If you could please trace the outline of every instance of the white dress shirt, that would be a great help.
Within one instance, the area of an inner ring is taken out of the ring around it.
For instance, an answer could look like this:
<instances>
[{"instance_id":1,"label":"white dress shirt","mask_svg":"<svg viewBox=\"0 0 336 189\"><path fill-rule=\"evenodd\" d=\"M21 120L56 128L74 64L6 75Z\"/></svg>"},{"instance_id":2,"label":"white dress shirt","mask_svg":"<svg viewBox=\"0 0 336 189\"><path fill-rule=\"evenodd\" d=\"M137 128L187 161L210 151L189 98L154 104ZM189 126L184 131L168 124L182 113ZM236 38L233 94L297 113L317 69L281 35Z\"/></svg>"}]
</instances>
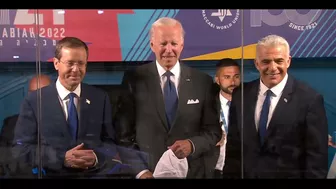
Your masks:
<instances>
[{"instance_id":1,"label":"white dress shirt","mask_svg":"<svg viewBox=\"0 0 336 189\"><path fill-rule=\"evenodd\" d=\"M178 91L179 82L180 76L180 70L181 70L179 61L177 61L177 62L171 70L170 70L173 75L170 78L171 80L174 84L176 88L177 95L179 94ZM160 85L163 93L164 84L166 83L167 79L167 77L163 75L167 72L166 71L156 60L156 64L157 68L160 78Z\"/></svg>"},{"instance_id":2,"label":"white dress shirt","mask_svg":"<svg viewBox=\"0 0 336 189\"><path fill-rule=\"evenodd\" d=\"M70 99L68 94L72 92L70 91L67 89L60 83L59 78L58 78L56 82L56 87L58 94L59 98L63 111L65 115L66 121L68 117L68 107ZM81 92L81 84L79 84L75 90L73 92L74 94L75 92L76 96L74 99L74 103L76 107L77 110L78 120L80 115L79 112L79 100Z\"/></svg>"},{"instance_id":3,"label":"white dress shirt","mask_svg":"<svg viewBox=\"0 0 336 189\"><path fill-rule=\"evenodd\" d=\"M272 88L269 90L271 90L273 94L271 95L270 102L270 107L268 116L267 129L271 119L276 106L283 92L283 90L287 82L288 78L288 74L286 74L286 75L282 81L278 84ZM266 91L270 88L268 88L263 84L261 80L260 81L260 85L257 103L256 102L255 115L255 120L256 128L258 131L261 110L262 110L263 103L266 97Z\"/></svg>"},{"instance_id":4,"label":"white dress shirt","mask_svg":"<svg viewBox=\"0 0 336 189\"><path fill-rule=\"evenodd\" d=\"M220 147L220 154L216 165L216 169L222 171L225 163L225 156L226 148L227 138L226 136L224 142L225 143L221 146ZM219 97L221 106L221 110L223 111L225 122L227 125L228 127L229 121L228 123L229 119L228 120L229 109L228 100L219 93ZM227 137L227 134L225 128L224 129L224 124L222 124L221 127L222 130L225 134ZM224 122L224 120L221 120L222 118L220 115L220 122Z\"/></svg>"}]
</instances>

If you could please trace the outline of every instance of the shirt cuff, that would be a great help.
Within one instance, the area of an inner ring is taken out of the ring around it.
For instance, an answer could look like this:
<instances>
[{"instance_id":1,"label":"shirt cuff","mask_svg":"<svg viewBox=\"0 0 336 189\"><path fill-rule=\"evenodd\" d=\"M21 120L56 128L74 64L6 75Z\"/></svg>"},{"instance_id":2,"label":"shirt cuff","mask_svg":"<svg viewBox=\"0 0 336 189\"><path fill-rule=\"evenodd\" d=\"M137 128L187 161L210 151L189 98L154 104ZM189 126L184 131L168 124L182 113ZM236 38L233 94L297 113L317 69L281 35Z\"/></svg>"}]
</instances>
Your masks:
<instances>
[{"instance_id":1,"label":"shirt cuff","mask_svg":"<svg viewBox=\"0 0 336 189\"><path fill-rule=\"evenodd\" d=\"M98 163L98 159L96 154L95 153L94 151L93 153L95 157L95 162L93 166L91 167L95 167Z\"/></svg>"},{"instance_id":2,"label":"shirt cuff","mask_svg":"<svg viewBox=\"0 0 336 189\"><path fill-rule=\"evenodd\" d=\"M150 170L148 170L147 169L142 171L136 175L136 179L138 179L146 172Z\"/></svg>"}]
</instances>

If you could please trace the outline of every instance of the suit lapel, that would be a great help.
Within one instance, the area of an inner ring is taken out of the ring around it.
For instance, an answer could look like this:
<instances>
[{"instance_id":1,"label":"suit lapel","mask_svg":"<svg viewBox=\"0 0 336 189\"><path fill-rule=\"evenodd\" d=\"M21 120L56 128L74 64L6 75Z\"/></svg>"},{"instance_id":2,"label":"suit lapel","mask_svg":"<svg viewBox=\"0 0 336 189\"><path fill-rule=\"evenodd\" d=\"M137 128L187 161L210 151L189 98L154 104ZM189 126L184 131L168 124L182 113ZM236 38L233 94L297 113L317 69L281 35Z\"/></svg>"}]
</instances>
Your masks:
<instances>
[{"instance_id":1,"label":"suit lapel","mask_svg":"<svg viewBox=\"0 0 336 189\"><path fill-rule=\"evenodd\" d=\"M183 113L185 108L186 108L189 95L192 90L192 82L191 74L189 68L183 65L184 64L180 62L181 73L179 82L178 93L178 106L174 121L173 122L171 127L173 128L175 124L175 122L181 114L182 111Z\"/></svg>"},{"instance_id":2,"label":"suit lapel","mask_svg":"<svg viewBox=\"0 0 336 189\"><path fill-rule=\"evenodd\" d=\"M85 84L82 83L81 86L81 92L80 97L78 103L80 106L80 112L79 116L80 116L79 120L78 137L85 136L84 134L85 134L87 126L87 119L89 116L89 103L88 103L90 99L88 97L88 92L86 88Z\"/></svg>"},{"instance_id":3,"label":"suit lapel","mask_svg":"<svg viewBox=\"0 0 336 189\"><path fill-rule=\"evenodd\" d=\"M248 87L244 87L243 96L244 94L243 98L238 98L241 99L245 99L241 103L245 104L243 105L244 109L242 111L240 107L235 107L241 112L237 112L237 115L241 115L241 113L242 112L244 112L244 119L243 117L244 122L243 129L241 132L243 132L244 138L243 140L251 142L250 143L250 145L255 146L260 146L260 142L259 135L256 124L255 123L255 112L259 91L260 80L256 80ZM237 119L241 119L240 117ZM237 94L240 95L242 94Z\"/></svg>"},{"instance_id":4,"label":"suit lapel","mask_svg":"<svg viewBox=\"0 0 336 189\"><path fill-rule=\"evenodd\" d=\"M288 76L288 79L282 94L279 100L273 113L272 117L268 126L266 138L269 136L274 129L274 123L278 123L282 121L280 120L283 119L284 111L288 111L287 105L290 103L292 97L294 81L292 77Z\"/></svg>"},{"instance_id":5,"label":"suit lapel","mask_svg":"<svg viewBox=\"0 0 336 189\"><path fill-rule=\"evenodd\" d=\"M220 116L221 107L220 96L219 98L220 92L219 92L215 94L218 94L216 98L215 97L216 101L216 104L217 116L221 117Z\"/></svg>"},{"instance_id":6,"label":"suit lapel","mask_svg":"<svg viewBox=\"0 0 336 189\"><path fill-rule=\"evenodd\" d=\"M254 124L247 124L252 126L252 128L250 128L253 134L254 133L258 133L257 126L255 123L255 113L256 105L258 97L260 84L260 80L256 80L251 87L246 93L244 93L244 102L246 105L244 106L246 110L242 110L248 112L244 115L251 117L247 117L248 121L247 123L253 122L252 123ZM253 96L247 95L245 94L253 94L251 95Z\"/></svg>"},{"instance_id":7,"label":"suit lapel","mask_svg":"<svg viewBox=\"0 0 336 189\"><path fill-rule=\"evenodd\" d=\"M164 101L162 91L160 84L160 76L159 76L155 62L149 66L149 72L147 76L146 77L146 86L149 92L149 95L153 95L152 96L154 100L157 111L166 131L168 131L168 124L166 116L165 111Z\"/></svg>"},{"instance_id":8,"label":"suit lapel","mask_svg":"<svg viewBox=\"0 0 336 189\"><path fill-rule=\"evenodd\" d=\"M64 136L68 137L66 138L71 138L71 137L68 125L66 119L64 111L62 108L59 97L56 87L56 86L54 83L50 85L50 87L49 94L44 97L49 99L45 101L47 103L46 108L49 109L49 107L52 107L52 110L48 111L42 112L42 114L47 114L45 113L50 112L52 115L52 119L49 120L54 120L63 124L58 124L60 125L60 129Z\"/></svg>"}]
</instances>

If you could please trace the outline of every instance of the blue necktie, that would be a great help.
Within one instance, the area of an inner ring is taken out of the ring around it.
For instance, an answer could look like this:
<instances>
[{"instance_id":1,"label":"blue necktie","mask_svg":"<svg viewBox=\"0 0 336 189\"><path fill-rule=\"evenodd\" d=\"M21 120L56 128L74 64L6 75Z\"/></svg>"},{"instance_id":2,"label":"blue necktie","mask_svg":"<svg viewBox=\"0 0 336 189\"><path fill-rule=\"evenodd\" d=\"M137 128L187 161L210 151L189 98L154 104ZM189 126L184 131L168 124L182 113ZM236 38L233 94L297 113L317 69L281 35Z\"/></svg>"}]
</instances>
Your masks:
<instances>
[{"instance_id":1,"label":"blue necktie","mask_svg":"<svg viewBox=\"0 0 336 189\"><path fill-rule=\"evenodd\" d=\"M270 103L270 98L272 94L272 92L271 90L267 90L266 93L266 97L264 101L260 115L259 125L259 129L260 143L262 144L264 143L264 139L266 135L267 126L268 118Z\"/></svg>"},{"instance_id":2,"label":"blue necktie","mask_svg":"<svg viewBox=\"0 0 336 189\"><path fill-rule=\"evenodd\" d=\"M178 104L178 100L177 93L174 83L170 80L170 76L174 75L169 71L168 71L163 75L166 76L167 80L164 86L164 93L165 107L166 113L169 129L171 128L172 121L173 121L175 116Z\"/></svg>"},{"instance_id":3,"label":"blue necktie","mask_svg":"<svg viewBox=\"0 0 336 189\"><path fill-rule=\"evenodd\" d=\"M68 106L68 123L70 128L71 136L72 136L75 141L77 137L78 120L78 117L77 112L74 101L74 97L77 95L74 93L69 93L69 96L70 100Z\"/></svg>"}]
</instances>

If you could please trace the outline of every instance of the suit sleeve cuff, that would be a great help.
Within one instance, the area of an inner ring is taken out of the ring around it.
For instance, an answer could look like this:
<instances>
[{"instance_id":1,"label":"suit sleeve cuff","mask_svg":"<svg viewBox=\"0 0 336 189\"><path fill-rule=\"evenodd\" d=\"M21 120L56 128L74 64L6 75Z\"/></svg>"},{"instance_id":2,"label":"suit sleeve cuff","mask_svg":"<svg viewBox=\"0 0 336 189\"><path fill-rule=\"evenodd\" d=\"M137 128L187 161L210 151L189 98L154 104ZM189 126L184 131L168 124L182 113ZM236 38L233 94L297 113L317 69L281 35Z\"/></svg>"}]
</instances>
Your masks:
<instances>
[{"instance_id":1,"label":"suit sleeve cuff","mask_svg":"<svg viewBox=\"0 0 336 189\"><path fill-rule=\"evenodd\" d=\"M187 139L192 145L192 150L191 155L194 154L195 150L195 146L193 142L191 141L193 140Z\"/></svg>"}]
</instances>

